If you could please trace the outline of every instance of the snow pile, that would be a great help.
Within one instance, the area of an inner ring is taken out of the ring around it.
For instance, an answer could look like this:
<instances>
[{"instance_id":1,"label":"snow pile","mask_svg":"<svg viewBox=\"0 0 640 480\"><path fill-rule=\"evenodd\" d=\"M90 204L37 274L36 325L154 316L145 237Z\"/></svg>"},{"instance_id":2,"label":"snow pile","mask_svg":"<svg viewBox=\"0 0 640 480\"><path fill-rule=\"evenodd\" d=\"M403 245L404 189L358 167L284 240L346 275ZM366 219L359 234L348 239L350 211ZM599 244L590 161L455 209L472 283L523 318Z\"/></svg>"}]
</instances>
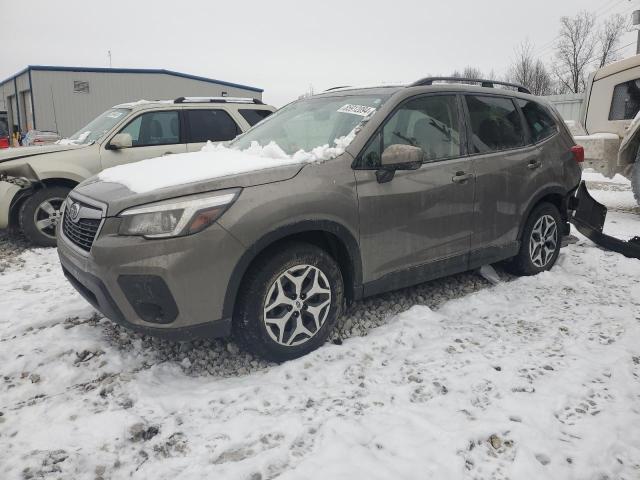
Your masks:
<instances>
[{"instance_id":1,"label":"snow pile","mask_svg":"<svg viewBox=\"0 0 640 480\"><path fill-rule=\"evenodd\" d=\"M301 150L292 155L288 155L274 141L263 147L254 141L248 149L240 150L209 142L198 152L170 155L114 167L102 171L99 175L99 180L122 184L133 192L142 193L162 188L277 167L289 165L323 161L334 158L343 153L355 136L355 129L349 135L336 139L334 146L325 145L317 147L309 152Z\"/></svg>"},{"instance_id":2,"label":"snow pile","mask_svg":"<svg viewBox=\"0 0 640 480\"><path fill-rule=\"evenodd\" d=\"M16 260L0 269L0 427L0 479L8 479L230 479L404 479L431 478L439 480L492 479L634 479L640 476L640 262L600 249L580 235L577 242L563 249L554 270L535 276L515 279L499 271L502 281L494 286L473 284L474 274L458 275L358 302L341 321L340 332L348 321L360 325L353 336L326 345L306 357L280 365L270 365L240 352L233 343L218 341L179 345L134 334L99 317L64 279L54 249L35 249L21 254L0 244L0 255ZM606 232L616 236L638 229L639 215L613 210L607 218Z\"/></svg>"}]
</instances>

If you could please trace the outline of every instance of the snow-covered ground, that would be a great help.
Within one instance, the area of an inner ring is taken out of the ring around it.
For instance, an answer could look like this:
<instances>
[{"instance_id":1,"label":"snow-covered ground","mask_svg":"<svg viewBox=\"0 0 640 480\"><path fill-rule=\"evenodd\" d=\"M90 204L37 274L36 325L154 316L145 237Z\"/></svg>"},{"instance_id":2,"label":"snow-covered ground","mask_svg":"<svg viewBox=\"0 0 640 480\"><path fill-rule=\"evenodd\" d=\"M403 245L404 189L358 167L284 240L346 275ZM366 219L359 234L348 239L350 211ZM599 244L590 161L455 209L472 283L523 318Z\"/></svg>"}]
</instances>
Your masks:
<instances>
[{"instance_id":1,"label":"snow-covered ground","mask_svg":"<svg viewBox=\"0 0 640 480\"><path fill-rule=\"evenodd\" d=\"M640 261L603 251L578 235L578 240L564 249L553 271L533 277L515 279L498 270L502 281L494 286L475 273L458 275L360 302L344 318L332 342L308 356L279 366L265 363L238 352L234 344L222 341L172 344L128 332L97 315L63 279L54 249L23 250L19 243L0 243L0 479L252 479L486 479L640 479ZM594 196L611 204L606 231L626 237L640 234L640 219L627 183L588 177Z\"/></svg>"}]
</instances>

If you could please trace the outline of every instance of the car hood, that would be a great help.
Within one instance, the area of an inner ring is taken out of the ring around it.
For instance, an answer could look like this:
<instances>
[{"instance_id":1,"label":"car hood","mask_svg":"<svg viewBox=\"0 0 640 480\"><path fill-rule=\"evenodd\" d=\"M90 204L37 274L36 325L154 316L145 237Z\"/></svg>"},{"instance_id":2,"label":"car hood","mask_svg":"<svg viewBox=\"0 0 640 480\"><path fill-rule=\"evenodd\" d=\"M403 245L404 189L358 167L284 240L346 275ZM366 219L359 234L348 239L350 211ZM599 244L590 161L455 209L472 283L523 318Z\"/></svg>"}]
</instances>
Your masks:
<instances>
[{"instance_id":1,"label":"car hood","mask_svg":"<svg viewBox=\"0 0 640 480\"><path fill-rule=\"evenodd\" d=\"M50 145L26 147L12 148L0 150L0 164L4 162L25 158L29 158L42 155L59 152L78 149L85 148L90 144L84 145L78 145L72 144L68 145L54 144Z\"/></svg>"},{"instance_id":2,"label":"car hood","mask_svg":"<svg viewBox=\"0 0 640 480\"><path fill-rule=\"evenodd\" d=\"M163 188L143 193L136 193L119 183L103 181L95 176L83 182L74 189L70 196L80 200L84 197L105 205L107 209L106 216L114 216L128 208L182 196L238 187L245 188L253 186L284 181L295 177L305 165L301 163L287 165L195 182Z\"/></svg>"}]
</instances>

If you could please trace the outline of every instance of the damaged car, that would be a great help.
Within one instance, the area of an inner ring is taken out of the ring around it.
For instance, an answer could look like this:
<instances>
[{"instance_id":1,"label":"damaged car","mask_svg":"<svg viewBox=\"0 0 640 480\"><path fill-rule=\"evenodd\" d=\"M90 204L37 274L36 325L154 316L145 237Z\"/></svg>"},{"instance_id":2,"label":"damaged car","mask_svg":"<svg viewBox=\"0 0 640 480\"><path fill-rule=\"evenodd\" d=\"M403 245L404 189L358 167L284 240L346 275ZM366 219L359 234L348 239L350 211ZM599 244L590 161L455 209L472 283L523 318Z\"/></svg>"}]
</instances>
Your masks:
<instances>
[{"instance_id":1,"label":"damaged car","mask_svg":"<svg viewBox=\"0 0 640 480\"><path fill-rule=\"evenodd\" d=\"M65 276L84 297L107 317L132 329L178 340L232 335L242 348L269 360L282 361L302 356L326 342L346 303L504 260L513 274L532 275L553 268L569 226L584 155L555 109L521 86L495 81L448 78L426 78L407 86L333 89L289 104L226 146L210 146L199 152L178 156L173 164L163 157L108 169L73 189L64 205L63 228L59 229L58 253Z\"/></svg>"},{"instance_id":2,"label":"damaged car","mask_svg":"<svg viewBox=\"0 0 640 480\"><path fill-rule=\"evenodd\" d=\"M60 209L68 193L79 183L106 168L154 157L200 150L207 141L218 142L230 140L273 112L274 108L252 98L214 97L181 97L170 101L141 101L118 105L106 111L70 137L51 145L35 146L10 149L0 151L0 229L9 228L20 229L31 243L40 246L56 246L56 231L61 219Z\"/></svg>"}]
</instances>

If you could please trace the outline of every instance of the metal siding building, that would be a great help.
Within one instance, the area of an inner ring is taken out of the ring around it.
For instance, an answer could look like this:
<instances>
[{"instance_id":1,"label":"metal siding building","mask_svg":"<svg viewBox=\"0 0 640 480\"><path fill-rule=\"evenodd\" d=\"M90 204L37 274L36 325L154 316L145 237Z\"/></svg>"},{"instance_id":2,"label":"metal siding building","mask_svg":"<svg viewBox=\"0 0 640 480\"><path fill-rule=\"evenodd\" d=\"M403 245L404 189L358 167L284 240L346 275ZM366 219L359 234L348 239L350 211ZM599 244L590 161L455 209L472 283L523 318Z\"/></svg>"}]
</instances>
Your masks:
<instances>
[{"instance_id":1,"label":"metal siding building","mask_svg":"<svg viewBox=\"0 0 640 480\"><path fill-rule=\"evenodd\" d=\"M0 96L6 106L10 128L16 124L22 132L32 129L57 132L64 137L71 135L98 115L114 105L143 99L148 100L173 99L182 96L216 96L247 97L261 100L263 89L165 70L30 66L0 84Z\"/></svg>"}]
</instances>

